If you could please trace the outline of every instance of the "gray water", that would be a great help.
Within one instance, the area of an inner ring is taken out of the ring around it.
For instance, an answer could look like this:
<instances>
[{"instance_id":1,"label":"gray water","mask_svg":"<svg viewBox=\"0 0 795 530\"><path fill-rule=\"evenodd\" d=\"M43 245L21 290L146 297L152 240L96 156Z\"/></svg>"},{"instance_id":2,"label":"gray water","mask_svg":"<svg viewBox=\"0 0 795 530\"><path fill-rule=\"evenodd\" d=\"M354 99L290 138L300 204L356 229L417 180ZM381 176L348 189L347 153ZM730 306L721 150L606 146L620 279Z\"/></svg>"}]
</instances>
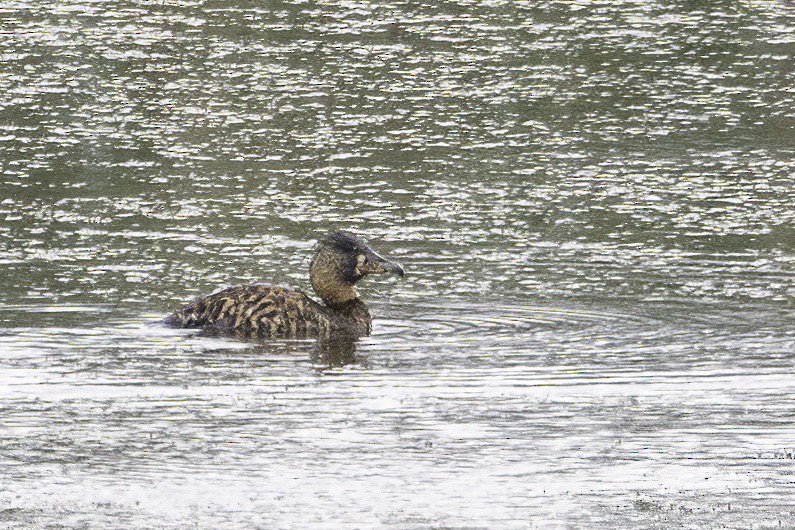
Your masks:
<instances>
[{"instance_id":1,"label":"gray water","mask_svg":"<svg viewBox=\"0 0 795 530\"><path fill-rule=\"evenodd\" d=\"M795 527L795 341L792 274L795 267L795 9L786 1L465 2L440 4L321 2L119 2L66 0L57 2L5 2L0 14L0 527L313 528L709 527L766 528ZM408 270L403 280L369 278L359 289L375 316L373 335L350 345L278 340L250 344L161 327L156 320L193 298L230 285L257 281L308 289L307 264L317 235L340 228L357 232Z\"/></svg>"}]
</instances>

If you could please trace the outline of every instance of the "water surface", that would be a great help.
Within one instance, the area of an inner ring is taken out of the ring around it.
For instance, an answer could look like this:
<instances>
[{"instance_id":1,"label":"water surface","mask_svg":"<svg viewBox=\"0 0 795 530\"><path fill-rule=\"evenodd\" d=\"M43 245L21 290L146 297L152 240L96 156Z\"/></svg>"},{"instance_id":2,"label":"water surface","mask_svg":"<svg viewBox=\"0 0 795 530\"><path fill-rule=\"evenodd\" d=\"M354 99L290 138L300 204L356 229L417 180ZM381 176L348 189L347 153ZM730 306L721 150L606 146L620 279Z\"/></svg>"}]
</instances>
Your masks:
<instances>
[{"instance_id":1,"label":"water surface","mask_svg":"<svg viewBox=\"0 0 795 530\"><path fill-rule=\"evenodd\" d=\"M795 12L787 2L459 2L435 6L409 3L63 2L51 5L20 1L0 7L0 278L0 522L10 527L596 527L785 527L795 525L793 390L795 232L793 226ZM373 335L349 344L296 341L240 342L160 327L156 320L195 296L248 281L308 288L307 265L317 235L340 228L356 231L407 268L403 280L369 279L359 289L376 317Z\"/></svg>"}]
</instances>

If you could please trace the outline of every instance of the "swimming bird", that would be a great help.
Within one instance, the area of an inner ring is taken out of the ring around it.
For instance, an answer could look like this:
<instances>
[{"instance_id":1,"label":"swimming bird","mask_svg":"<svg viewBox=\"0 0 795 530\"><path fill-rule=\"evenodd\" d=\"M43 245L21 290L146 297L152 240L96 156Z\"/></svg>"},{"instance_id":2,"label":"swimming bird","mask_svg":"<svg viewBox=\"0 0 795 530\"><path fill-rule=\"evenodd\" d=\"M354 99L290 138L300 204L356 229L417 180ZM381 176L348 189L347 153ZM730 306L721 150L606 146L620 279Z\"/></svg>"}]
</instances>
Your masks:
<instances>
[{"instance_id":1,"label":"swimming bird","mask_svg":"<svg viewBox=\"0 0 795 530\"><path fill-rule=\"evenodd\" d=\"M201 328L207 332L251 338L327 337L338 333L350 336L361 336L370 334L372 319L368 308L360 299L355 287L356 283L367 275L388 272L403 277L405 272L399 263L383 258L370 248L364 239L344 230L326 234L318 241L310 265L310 281L314 291L324 303L318 303L300 290L264 285L247 285L227 288L198 300L171 314L164 322L174 327Z\"/></svg>"}]
</instances>

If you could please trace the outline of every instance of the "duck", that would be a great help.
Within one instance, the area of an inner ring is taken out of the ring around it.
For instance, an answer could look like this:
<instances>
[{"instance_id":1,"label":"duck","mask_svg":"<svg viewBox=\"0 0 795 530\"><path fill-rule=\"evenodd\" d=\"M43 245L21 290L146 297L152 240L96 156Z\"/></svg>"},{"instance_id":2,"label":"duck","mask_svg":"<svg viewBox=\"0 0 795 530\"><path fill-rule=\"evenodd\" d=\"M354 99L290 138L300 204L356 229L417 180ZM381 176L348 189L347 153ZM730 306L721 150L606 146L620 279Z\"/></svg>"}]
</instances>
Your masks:
<instances>
[{"instance_id":1,"label":"duck","mask_svg":"<svg viewBox=\"0 0 795 530\"><path fill-rule=\"evenodd\" d=\"M368 306L360 299L355 285L365 277L373 274L390 273L402 278L406 274L400 263L382 257L371 248L365 239L347 231L334 231L326 234L318 240L309 267L310 282L314 292L323 303L317 302L301 290L268 285L244 285L227 288L199 299L174 312L163 321L170 327L199 328L209 334L235 336L245 338L291 338L328 337L340 334L351 337L369 336L372 328L372 319Z\"/></svg>"}]
</instances>

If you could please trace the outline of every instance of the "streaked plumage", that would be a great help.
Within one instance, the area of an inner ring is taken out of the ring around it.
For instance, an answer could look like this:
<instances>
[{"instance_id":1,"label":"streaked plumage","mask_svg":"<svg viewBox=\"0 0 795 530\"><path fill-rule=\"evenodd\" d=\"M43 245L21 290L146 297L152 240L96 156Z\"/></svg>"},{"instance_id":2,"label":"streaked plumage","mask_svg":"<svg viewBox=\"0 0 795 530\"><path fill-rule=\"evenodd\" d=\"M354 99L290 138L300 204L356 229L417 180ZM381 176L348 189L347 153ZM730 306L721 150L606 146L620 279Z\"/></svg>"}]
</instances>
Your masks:
<instances>
[{"instance_id":1,"label":"streaked plumage","mask_svg":"<svg viewBox=\"0 0 795 530\"><path fill-rule=\"evenodd\" d=\"M310 265L310 277L313 288L324 303L318 303L301 291L278 287L258 285L249 285L228 288L196 301L167 317L166 324L179 327L202 328L208 332L254 338L279 337L318 337L341 333L357 336L370 334L371 318L368 308L359 298L355 288L355 283L368 274L392 272L400 276L404 274L402 267L381 257L368 247L365 241L348 232L331 232L319 241Z\"/></svg>"}]
</instances>

